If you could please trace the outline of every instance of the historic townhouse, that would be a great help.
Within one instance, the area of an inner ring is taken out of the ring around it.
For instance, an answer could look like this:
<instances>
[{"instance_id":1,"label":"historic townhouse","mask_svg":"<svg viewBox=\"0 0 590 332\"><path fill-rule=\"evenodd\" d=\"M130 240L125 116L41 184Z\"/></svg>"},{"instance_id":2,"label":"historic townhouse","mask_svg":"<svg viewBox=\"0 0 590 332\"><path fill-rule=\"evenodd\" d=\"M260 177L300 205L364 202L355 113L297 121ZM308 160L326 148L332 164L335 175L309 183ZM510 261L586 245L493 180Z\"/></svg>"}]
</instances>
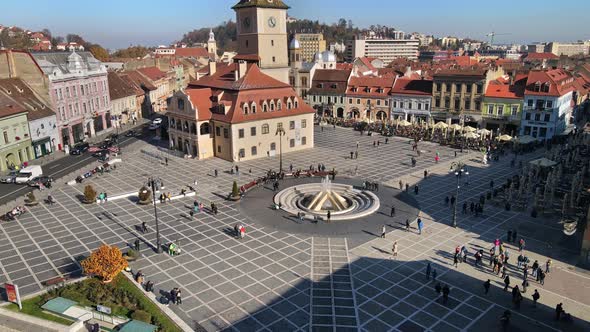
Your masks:
<instances>
[{"instance_id":1,"label":"historic townhouse","mask_svg":"<svg viewBox=\"0 0 590 332\"><path fill-rule=\"evenodd\" d=\"M346 98L346 90L351 74L351 70L323 69L316 69L311 88L308 92L308 102L313 108L317 110L317 115L321 117L351 118L350 112L346 112L347 107Z\"/></svg>"},{"instance_id":2,"label":"historic townhouse","mask_svg":"<svg viewBox=\"0 0 590 332\"><path fill-rule=\"evenodd\" d=\"M389 75L379 77L374 77L370 76L362 77L352 77L350 78L346 92L347 107L346 112L351 114L351 118L370 122L377 121L385 121L390 119L390 108L389 103L391 90L395 77Z\"/></svg>"},{"instance_id":3,"label":"historic townhouse","mask_svg":"<svg viewBox=\"0 0 590 332\"><path fill-rule=\"evenodd\" d=\"M106 67L89 52L73 52L46 52L33 54L37 62L49 79L49 96L57 116L60 139L57 148L61 150L63 146L72 145L111 127L110 102Z\"/></svg>"},{"instance_id":4,"label":"historic townhouse","mask_svg":"<svg viewBox=\"0 0 590 332\"><path fill-rule=\"evenodd\" d=\"M549 139L556 135L563 133L571 122L572 111L573 85L574 78L570 73L562 69L554 69L550 70L531 70L527 76L524 94L524 109L522 113L522 119L520 131L521 135L528 135L540 139Z\"/></svg>"},{"instance_id":5,"label":"historic townhouse","mask_svg":"<svg viewBox=\"0 0 590 332\"><path fill-rule=\"evenodd\" d=\"M524 93L527 76L526 74L521 74L514 77L502 77L489 83L485 93L483 107L481 116L482 120L481 127L490 130L515 135L518 133L518 128L520 124Z\"/></svg>"},{"instance_id":6,"label":"historic townhouse","mask_svg":"<svg viewBox=\"0 0 590 332\"><path fill-rule=\"evenodd\" d=\"M399 119L409 121L413 123L419 121L429 121L432 97L432 89L433 81L428 79L404 77L396 77L391 92L390 102L391 110L391 119Z\"/></svg>"}]
</instances>

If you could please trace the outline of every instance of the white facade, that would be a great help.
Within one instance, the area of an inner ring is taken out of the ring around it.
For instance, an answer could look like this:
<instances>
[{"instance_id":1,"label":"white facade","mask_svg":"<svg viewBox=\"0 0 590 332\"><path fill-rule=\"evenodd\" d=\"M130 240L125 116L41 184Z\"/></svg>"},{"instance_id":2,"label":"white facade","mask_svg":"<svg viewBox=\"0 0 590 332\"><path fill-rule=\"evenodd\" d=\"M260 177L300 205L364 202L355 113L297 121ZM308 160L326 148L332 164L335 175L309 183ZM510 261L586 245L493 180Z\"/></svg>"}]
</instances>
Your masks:
<instances>
[{"instance_id":1,"label":"white facade","mask_svg":"<svg viewBox=\"0 0 590 332\"><path fill-rule=\"evenodd\" d=\"M59 136L57 128L57 119L56 115L49 116L29 121L29 129L31 137L32 145L34 148L34 153L36 158L53 152L59 143Z\"/></svg>"},{"instance_id":2,"label":"white facade","mask_svg":"<svg viewBox=\"0 0 590 332\"><path fill-rule=\"evenodd\" d=\"M410 95L391 95L390 102L391 111L390 113L391 119L401 119L412 122L418 119L429 120L432 96Z\"/></svg>"},{"instance_id":3,"label":"white facade","mask_svg":"<svg viewBox=\"0 0 590 332\"><path fill-rule=\"evenodd\" d=\"M113 126L117 128L131 120L130 115L133 116L137 107L136 102L137 99L135 95L131 95L126 97L111 100L111 115Z\"/></svg>"},{"instance_id":4,"label":"white facade","mask_svg":"<svg viewBox=\"0 0 590 332\"><path fill-rule=\"evenodd\" d=\"M381 58L385 63L389 63L397 58L406 58L410 60L417 60L418 52L420 41L415 39L393 39L366 38L362 39L357 39L346 41L346 62L352 62L355 58L362 57Z\"/></svg>"},{"instance_id":5,"label":"white facade","mask_svg":"<svg viewBox=\"0 0 590 332\"><path fill-rule=\"evenodd\" d=\"M570 123L570 119L572 115L572 109L571 105L573 92L569 92L561 96L549 96L525 95L525 100L520 130L520 135L528 135L540 139L549 139L564 132L566 128Z\"/></svg>"}]
</instances>

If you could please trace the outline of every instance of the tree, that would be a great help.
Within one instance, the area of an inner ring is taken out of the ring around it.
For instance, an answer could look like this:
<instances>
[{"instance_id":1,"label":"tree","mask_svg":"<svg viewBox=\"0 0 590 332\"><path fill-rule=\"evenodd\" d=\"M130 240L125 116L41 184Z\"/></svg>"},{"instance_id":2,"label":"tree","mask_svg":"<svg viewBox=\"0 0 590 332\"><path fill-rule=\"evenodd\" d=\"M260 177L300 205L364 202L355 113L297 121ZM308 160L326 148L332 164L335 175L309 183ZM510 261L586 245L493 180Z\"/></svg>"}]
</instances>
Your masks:
<instances>
[{"instance_id":1,"label":"tree","mask_svg":"<svg viewBox=\"0 0 590 332\"><path fill-rule=\"evenodd\" d=\"M141 58L148 54L150 51L150 49L143 46L131 46L125 49L121 49L113 53L112 56L114 58Z\"/></svg>"},{"instance_id":2,"label":"tree","mask_svg":"<svg viewBox=\"0 0 590 332\"><path fill-rule=\"evenodd\" d=\"M67 34L66 36L66 40L68 43L73 42L78 43L76 44L82 45L86 44L85 40L80 36L76 34Z\"/></svg>"},{"instance_id":3,"label":"tree","mask_svg":"<svg viewBox=\"0 0 590 332\"><path fill-rule=\"evenodd\" d=\"M93 55L95 58L101 61L106 61L109 59L109 55L107 50L97 44L92 44L88 49Z\"/></svg>"},{"instance_id":4,"label":"tree","mask_svg":"<svg viewBox=\"0 0 590 332\"><path fill-rule=\"evenodd\" d=\"M92 186L93 185L86 185L84 191L84 198L85 202L89 204L91 203L95 203L96 201L97 192L96 192Z\"/></svg>"},{"instance_id":5,"label":"tree","mask_svg":"<svg viewBox=\"0 0 590 332\"><path fill-rule=\"evenodd\" d=\"M45 28L40 32L46 37L49 38L53 37L52 36L51 31L49 29Z\"/></svg>"},{"instance_id":6,"label":"tree","mask_svg":"<svg viewBox=\"0 0 590 332\"><path fill-rule=\"evenodd\" d=\"M238 186L236 181L234 179L232 187L232 196L235 197L239 197L239 191Z\"/></svg>"},{"instance_id":7,"label":"tree","mask_svg":"<svg viewBox=\"0 0 590 332\"><path fill-rule=\"evenodd\" d=\"M127 262L124 258L120 250L115 246L110 246L103 244L96 250L92 252L90 256L82 261L81 263L83 270L86 275L93 275L98 277L105 282L112 280L115 276L128 266Z\"/></svg>"},{"instance_id":8,"label":"tree","mask_svg":"<svg viewBox=\"0 0 590 332\"><path fill-rule=\"evenodd\" d=\"M64 42L64 38L60 36L56 36L51 38L51 43L53 47L55 47L59 44Z\"/></svg>"}]
</instances>

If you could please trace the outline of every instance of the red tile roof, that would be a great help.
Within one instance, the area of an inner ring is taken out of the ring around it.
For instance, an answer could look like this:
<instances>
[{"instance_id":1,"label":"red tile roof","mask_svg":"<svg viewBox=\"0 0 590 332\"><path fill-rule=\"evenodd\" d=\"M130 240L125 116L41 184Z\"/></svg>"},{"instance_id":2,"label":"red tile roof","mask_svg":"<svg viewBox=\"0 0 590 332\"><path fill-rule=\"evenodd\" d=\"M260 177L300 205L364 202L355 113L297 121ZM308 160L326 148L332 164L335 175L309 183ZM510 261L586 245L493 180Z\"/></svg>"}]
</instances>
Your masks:
<instances>
[{"instance_id":1,"label":"red tile roof","mask_svg":"<svg viewBox=\"0 0 590 332\"><path fill-rule=\"evenodd\" d=\"M27 112L24 108L19 105L13 100L9 98L3 94L0 94L0 118L6 117L14 115L21 113Z\"/></svg>"},{"instance_id":2,"label":"red tile roof","mask_svg":"<svg viewBox=\"0 0 590 332\"><path fill-rule=\"evenodd\" d=\"M352 70L321 69L315 71L311 88L308 92L308 94L325 95L342 95L346 93L347 85Z\"/></svg>"},{"instance_id":3,"label":"red tile roof","mask_svg":"<svg viewBox=\"0 0 590 332\"><path fill-rule=\"evenodd\" d=\"M256 54L238 54L233 57L234 62L235 61L241 60L248 61L259 61L262 59Z\"/></svg>"},{"instance_id":4,"label":"red tile roof","mask_svg":"<svg viewBox=\"0 0 590 332\"><path fill-rule=\"evenodd\" d=\"M550 70L531 70L528 75L526 83L526 88L525 93L531 95L561 96L573 91L573 78L570 73L562 69L554 69ZM549 91L542 91L542 88L545 84L549 84ZM538 82L541 87L541 91L535 91Z\"/></svg>"},{"instance_id":5,"label":"red tile roof","mask_svg":"<svg viewBox=\"0 0 590 332\"><path fill-rule=\"evenodd\" d=\"M208 58L209 57L209 53L207 49L202 47L188 47L186 48L176 48L175 51L175 56L178 57L193 57L197 58L202 57Z\"/></svg>"},{"instance_id":6,"label":"red tile roof","mask_svg":"<svg viewBox=\"0 0 590 332\"><path fill-rule=\"evenodd\" d=\"M413 95L417 95L430 96L432 93L433 80L412 79L403 77L398 77L395 81L391 90L391 94Z\"/></svg>"},{"instance_id":7,"label":"red tile roof","mask_svg":"<svg viewBox=\"0 0 590 332\"><path fill-rule=\"evenodd\" d=\"M249 64L245 75L241 78L235 81L235 73L238 68L237 62L224 67L216 69L215 74L202 77L201 79L189 83L190 86L197 87L207 87L228 90L244 90L259 89L274 88L289 87L289 85L275 79L261 72L259 68L254 64Z\"/></svg>"},{"instance_id":8,"label":"red tile roof","mask_svg":"<svg viewBox=\"0 0 590 332\"><path fill-rule=\"evenodd\" d=\"M145 68L141 68L136 70L154 82L159 81L157 80L163 79L167 77L166 73L162 71L156 67L147 67Z\"/></svg>"},{"instance_id":9,"label":"red tile roof","mask_svg":"<svg viewBox=\"0 0 590 332\"><path fill-rule=\"evenodd\" d=\"M111 100L114 100L131 96L136 96L136 91L134 87L127 81L121 78L118 73L112 72L108 72L108 79L109 95Z\"/></svg>"},{"instance_id":10,"label":"red tile roof","mask_svg":"<svg viewBox=\"0 0 590 332\"><path fill-rule=\"evenodd\" d=\"M54 111L50 108L48 103L39 98L35 92L30 87L27 83L19 78L7 78L5 79L0 79L0 95L4 94L8 98L12 99L17 104L28 112L27 117L30 120L34 120L50 116L55 115Z\"/></svg>"},{"instance_id":11,"label":"red tile roof","mask_svg":"<svg viewBox=\"0 0 590 332\"><path fill-rule=\"evenodd\" d=\"M528 60L538 60L552 59L556 59L560 58L556 55L552 53L548 52L544 52L542 53L529 53L525 55L523 55L523 59Z\"/></svg>"},{"instance_id":12,"label":"red tile roof","mask_svg":"<svg viewBox=\"0 0 590 332\"><path fill-rule=\"evenodd\" d=\"M151 91L156 90L157 90L157 87L152 84L148 78L137 71L130 71L125 73L130 80L131 80L137 85L143 89L146 89Z\"/></svg>"},{"instance_id":13,"label":"red tile roof","mask_svg":"<svg viewBox=\"0 0 590 332\"><path fill-rule=\"evenodd\" d=\"M194 108L196 108L198 121L210 120L212 114L210 110L212 106L212 102L210 98L212 95L212 90L209 88L197 88L193 89L189 89L185 92L189 98Z\"/></svg>"},{"instance_id":14,"label":"red tile roof","mask_svg":"<svg viewBox=\"0 0 590 332\"><path fill-rule=\"evenodd\" d=\"M348 86L346 96L370 97L386 97L390 92L394 81L394 77L388 76L384 77L351 77ZM377 92L378 89L382 89L381 93ZM356 87L356 93L354 90ZM369 89L369 91L365 90Z\"/></svg>"}]
</instances>

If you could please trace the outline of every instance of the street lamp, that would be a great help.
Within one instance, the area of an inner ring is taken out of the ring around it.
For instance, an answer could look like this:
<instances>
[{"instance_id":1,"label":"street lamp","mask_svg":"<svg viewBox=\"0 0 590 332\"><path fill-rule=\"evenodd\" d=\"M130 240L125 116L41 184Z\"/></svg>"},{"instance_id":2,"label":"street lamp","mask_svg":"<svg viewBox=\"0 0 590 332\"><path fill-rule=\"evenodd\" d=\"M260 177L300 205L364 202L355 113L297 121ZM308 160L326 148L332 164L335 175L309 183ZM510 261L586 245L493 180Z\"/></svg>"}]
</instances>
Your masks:
<instances>
[{"instance_id":1,"label":"street lamp","mask_svg":"<svg viewBox=\"0 0 590 332\"><path fill-rule=\"evenodd\" d=\"M282 136L286 135L285 134L285 132L282 126L278 127L275 135L279 135L279 149L280 147L279 154L280 160L279 173L282 173L282 169L283 165L282 160Z\"/></svg>"},{"instance_id":2,"label":"street lamp","mask_svg":"<svg viewBox=\"0 0 590 332\"><path fill-rule=\"evenodd\" d=\"M148 183L150 183L152 191L155 221L156 227L156 249L157 253L162 253L161 243L159 231L159 225L157 212L156 197L155 190L156 192L156 181L153 177L149 177L151 178L148 178Z\"/></svg>"},{"instance_id":3,"label":"street lamp","mask_svg":"<svg viewBox=\"0 0 590 332\"><path fill-rule=\"evenodd\" d=\"M463 162L453 162L450 168L450 172L456 176L456 186L455 203L453 204L452 219L452 226L456 228L457 226L457 206L459 203L459 199L460 179L463 174L469 175L469 172L464 169L465 165Z\"/></svg>"}]
</instances>

